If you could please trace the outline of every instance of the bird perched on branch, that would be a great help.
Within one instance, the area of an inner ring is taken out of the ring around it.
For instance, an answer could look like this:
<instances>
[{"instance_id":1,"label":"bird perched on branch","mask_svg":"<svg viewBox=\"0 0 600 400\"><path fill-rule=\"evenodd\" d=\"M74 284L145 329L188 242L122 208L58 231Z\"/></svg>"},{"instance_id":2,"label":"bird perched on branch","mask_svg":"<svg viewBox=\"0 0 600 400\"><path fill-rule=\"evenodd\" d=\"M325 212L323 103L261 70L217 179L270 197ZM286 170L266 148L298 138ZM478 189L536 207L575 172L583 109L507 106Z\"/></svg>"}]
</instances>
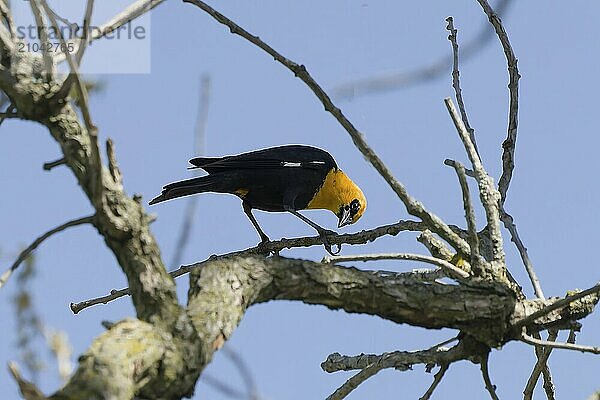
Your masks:
<instances>
[{"instance_id":1,"label":"bird perched on branch","mask_svg":"<svg viewBox=\"0 0 600 400\"><path fill-rule=\"evenodd\" d=\"M199 193L210 192L234 194L242 200L243 209L260 236L262 243L269 242L269 237L263 231L252 213L253 208L270 212L289 212L304 221L317 231L327 249L332 252L325 237L336 233L325 229L298 212L299 210L312 209L324 209L332 211L338 217L338 228L355 223L363 214L367 205L365 196L359 187L345 174L337 166L332 156L324 150L304 145L288 145L264 149L232 156L216 157L200 157L190 160L193 169L200 168L209 174L165 185L161 194L149 202L150 205L176 198Z\"/></svg>"}]
</instances>

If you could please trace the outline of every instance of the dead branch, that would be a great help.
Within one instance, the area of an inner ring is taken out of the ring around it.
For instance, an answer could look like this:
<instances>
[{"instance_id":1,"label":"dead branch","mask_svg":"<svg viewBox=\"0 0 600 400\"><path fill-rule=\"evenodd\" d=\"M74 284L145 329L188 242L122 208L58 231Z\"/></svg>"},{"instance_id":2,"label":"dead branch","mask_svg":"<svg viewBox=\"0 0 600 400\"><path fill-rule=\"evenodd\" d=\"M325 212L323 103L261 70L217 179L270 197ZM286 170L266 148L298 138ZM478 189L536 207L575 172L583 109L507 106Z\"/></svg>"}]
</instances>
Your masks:
<instances>
[{"instance_id":1,"label":"dead branch","mask_svg":"<svg viewBox=\"0 0 600 400\"><path fill-rule=\"evenodd\" d=\"M94 224L94 215L84 217L68 221L46 232L38 237L26 248L21 252L11 267L0 276L0 289L4 286L14 271L18 268L20 264L30 256L32 252L36 250L43 242L51 236L64 230L72 227L84 224Z\"/></svg>"}]
</instances>

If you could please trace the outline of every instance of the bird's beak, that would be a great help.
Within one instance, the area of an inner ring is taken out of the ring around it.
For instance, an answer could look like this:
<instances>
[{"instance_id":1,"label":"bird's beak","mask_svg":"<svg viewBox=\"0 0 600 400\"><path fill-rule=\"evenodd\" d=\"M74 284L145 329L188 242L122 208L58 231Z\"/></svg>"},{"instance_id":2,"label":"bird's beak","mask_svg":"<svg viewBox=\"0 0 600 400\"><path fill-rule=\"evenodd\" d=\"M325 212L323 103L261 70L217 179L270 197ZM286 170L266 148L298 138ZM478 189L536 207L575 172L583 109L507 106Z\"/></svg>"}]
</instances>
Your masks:
<instances>
[{"instance_id":1,"label":"bird's beak","mask_svg":"<svg viewBox=\"0 0 600 400\"><path fill-rule=\"evenodd\" d=\"M343 208L341 211L339 218L338 224L338 228L340 228L346 225L348 225L352 223L352 217L349 209L347 210Z\"/></svg>"}]
</instances>

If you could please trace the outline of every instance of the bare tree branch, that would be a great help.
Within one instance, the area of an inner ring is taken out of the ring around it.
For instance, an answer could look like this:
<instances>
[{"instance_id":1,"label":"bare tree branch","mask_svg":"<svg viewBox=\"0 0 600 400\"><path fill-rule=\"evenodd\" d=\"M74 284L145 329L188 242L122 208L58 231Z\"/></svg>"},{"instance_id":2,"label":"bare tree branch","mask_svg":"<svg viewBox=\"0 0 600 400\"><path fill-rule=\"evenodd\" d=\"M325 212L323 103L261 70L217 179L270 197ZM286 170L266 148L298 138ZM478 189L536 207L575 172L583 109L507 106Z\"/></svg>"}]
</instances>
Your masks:
<instances>
[{"instance_id":1,"label":"bare tree branch","mask_svg":"<svg viewBox=\"0 0 600 400\"><path fill-rule=\"evenodd\" d=\"M12 13L6 0L0 0L0 14L6 25L10 33L10 37L13 39L17 38L16 26L15 25L12 17Z\"/></svg>"},{"instance_id":2,"label":"bare tree branch","mask_svg":"<svg viewBox=\"0 0 600 400\"><path fill-rule=\"evenodd\" d=\"M387 260L409 260L423 262L435 265L443 269L451 276L461 280L469 277L468 273L446 261L436 258L417 254L401 253L389 253L387 254L372 254L360 255L338 256L325 256L322 261L324 263L335 263L351 261L364 261Z\"/></svg>"},{"instance_id":3,"label":"bare tree branch","mask_svg":"<svg viewBox=\"0 0 600 400\"><path fill-rule=\"evenodd\" d=\"M383 363L383 358L376 362L367 366L358 373L349 379L333 393L327 397L327 400L339 400L343 399L355 389L362 383L368 379L376 374L384 368Z\"/></svg>"},{"instance_id":4,"label":"bare tree branch","mask_svg":"<svg viewBox=\"0 0 600 400\"><path fill-rule=\"evenodd\" d=\"M551 348L545 348L541 346L535 346L537 361L523 391L524 396L524 400L532 400L534 390L540 375L543 371L545 380L544 387L546 391L548 400L555 398L553 394L554 390L551 380L550 370L549 369L547 363L552 350ZM549 332L548 341L553 342L555 341L558 335L558 331Z\"/></svg>"},{"instance_id":5,"label":"bare tree branch","mask_svg":"<svg viewBox=\"0 0 600 400\"><path fill-rule=\"evenodd\" d=\"M466 177L465 167L460 162L454 162L453 166L457 174L461 188L463 200L463 206L469 234L469 243L471 250L471 257L470 262L472 267L475 268L478 274L482 274L481 265L481 258L479 248L479 240L476 227L475 212L470 197L470 193L468 183Z\"/></svg>"},{"instance_id":6,"label":"bare tree branch","mask_svg":"<svg viewBox=\"0 0 600 400\"><path fill-rule=\"evenodd\" d=\"M594 346L588 346L566 343L537 339L525 333L523 333L520 341L533 345L545 346L551 348L563 349L576 351L583 352L587 352L595 354L600 354L600 347Z\"/></svg>"},{"instance_id":7,"label":"bare tree branch","mask_svg":"<svg viewBox=\"0 0 600 400\"><path fill-rule=\"evenodd\" d=\"M284 239L269 242L244 250L236 251L219 256L213 256L207 261L190 265L186 265L170 272L170 275L174 278L184 275L199 267L200 268L205 262L216 259L223 259L243 255L278 253L280 250L301 247L318 246L322 245L322 241L319 236L288 239ZM403 231L419 231L425 228L422 223L414 221L406 221L402 220L395 224L385 225L377 228L352 234L337 235L329 236L328 239L331 245L353 244L364 244L373 241L382 236L389 235L394 236ZM108 295L95 298L77 303L71 303L70 307L73 313L77 313L89 307L100 304L106 304L111 301L130 294L129 288L125 288L120 290L112 289Z\"/></svg>"},{"instance_id":8,"label":"bare tree branch","mask_svg":"<svg viewBox=\"0 0 600 400\"><path fill-rule=\"evenodd\" d=\"M42 12L38 3L39 0L31 0L29 1L31 8L38 29L39 35L39 40L41 45L45 45L49 42L48 37L48 31L43 17ZM42 57L44 62L45 70L45 79L49 81L51 80L54 74L54 63L50 52L46 51L42 51Z\"/></svg>"},{"instance_id":9,"label":"bare tree branch","mask_svg":"<svg viewBox=\"0 0 600 400\"><path fill-rule=\"evenodd\" d=\"M95 183L94 187L97 194L97 198L101 198L101 194L104 188L102 180L102 163L99 150L98 139L98 129L92 121L91 115L88 104L88 99L87 90L79 74L78 68L78 64L69 50L65 39L62 32L59 27L55 16L45 0L39 0L47 15L60 40L61 46L65 49L64 53L70 68L70 72L69 76L72 76L79 92L79 99L80 107L87 132L91 140L92 148L92 159L95 166L94 170L95 174L94 179Z\"/></svg>"},{"instance_id":10,"label":"bare tree branch","mask_svg":"<svg viewBox=\"0 0 600 400\"><path fill-rule=\"evenodd\" d=\"M513 324L514 328L520 328L528 325L535 322L535 320L548 314L555 310L568 306L575 301L587 296L598 293L600 292L600 282L594 286L585 290L576 293L565 297L556 301L549 305L529 315L525 318L516 322Z\"/></svg>"},{"instance_id":11,"label":"bare tree branch","mask_svg":"<svg viewBox=\"0 0 600 400\"><path fill-rule=\"evenodd\" d=\"M487 224L492 242L492 252L494 260L497 264L496 269L505 269L504 262L504 256L503 242L499 224L499 213L498 209L499 193L494 187L492 179L486 172L473 144L470 139L469 134L454 105L450 98L446 98L444 101L465 148L472 165L479 188L480 198L486 214L487 220Z\"/></svg>"},{"instance_id":12,"label":"bare tree branch","mask_svg":"<svg viewBox=\"0 0 600 400\"><path fill-rule=\"evenodd\" d=\"M46 400L46 398L38 388L33 384L22 378L17 366L14 362L10 362L8 366L9 371L15 380L18 384L21 395L27 400Z\"/></svg>"},{"instance_id":13,"label":"bare tree branch","mask_svg":"<svg viewBox=\"0 0 600 400\"><path fill-rule=\"evenodd\" d=\"M499 204L500 213L500 217L505 227L510 232L511 240L514 243L518 250L522 261L534 290L537 297L541 299L545 298L541 285L528 254L527 249L521 240L512 216L505 211L504 206L501 201Z\"/></svg>"},{"instance_id":14,"label":"bare tree branch","mask_svg":"<svg viewBox=\"0 0 600 400\"><path fill-rule=\"evenodd\" d=\"M453 258L455 254L450 251L445 244L445 243L438 238L430 231L426 229L417 237L417 241L423 244L428 250L432 256L450 262Z\"/></svg>"},{"instance_id":15,"label":"bare tree branch","mask_svg":"<svg viewBox=\"0 0 600 400\"><path fill-rule=\"evenodd\" d=\"M209 76L203 76L200 85L200 94L194 139L194 156L201 156L205 154L205 148L206 126L210 101L211 81ZM184 214L184 219L178 239L176 244L173 258L171 264L172 266L180 265L181 260L189 239L198 199L198 196L190 196Z\"/></svg>"},{"instance_id":16,"label":"bare tree branch","mask_svg":"<svg viewBox=\"0 0 600 400\"><path fill-rule=\"evenodd\" d=\"M49 237L68 228L84 224L94 224L94 215L92 215L68 221L46 232L37 238L26 248L21 252L11 267L0 276L0 289L6 283L12 274L19 266L22 262L28 258L35 249Z\"/></svg>"},{"instance_id":17,"label":"bare tree branch","mask_svg":"<svg viewBox=\"0 0 600 400\"><path fill-rule=\"evenodd\" d=\"M469 245L462 239L446 224L438 217L427 210L422 203L410 196L405 186L398 181L383 162L366 142L363 135L345 116L339 108L335 106L327 94L308 72L305 66L296 63L285 57L257 37L248 32L228 18L200 0L184 0L184 2L191 3L203 10L220 23L228 27L233 34L237 34L264 51L291 71L309 87L324 106L326 111L332 114L349 135L357 148L380 174L402 201L411 215L421 218L429 227L443 238L460 253L469 254Z\"/></svg>"},{"instance_id":18,"label":"bare tree branch","mask_svg":"<svg viewBox=\"0 0 600 400\"><path fill-rule=\"evenodd\" d=\"M137 0L121 12L102 25L98 29L94 29L87 38L87 44L99 39L115 31L120 27L137 18L145 14L166 0ZM60 53L55 56L55 62L59 63L66 59L66 53ZM76 44L74 51L78 53L79 47L83 44L80 40L80 43Z\"/></svg>"},{"instance_id":19,"label":"bare tree branch","mask_svg":"<svg viewBox=\"0 0 600 400\"><path fill-rule=\"evenodd\" d=\"M430 81L446 75L450 69L453 61L452 56L448 56L444 55L437 60L430 64L416 68L412 70L390 74L386 76L379 76L341 84L335 87L332 92L335 97L342 100L350 100L356 97L390 91L400 90L415 85ZM478 34L463 46L462 55L464 60L471 58L487 45L494 36L493 31L489 29L489 25L486 22L481 28ZM496 6L497 15L503 15L511 3L511 0L499 0Z\"/></svg>"},{"instance_id":20,"label":"bare tree branch","mask_svg":"<svg viewBox=\"0 0 600 400\"><path fill-rule=\"evenodd\" d=\"M338 353L331 354L321 365L322 370L330 373L343 370L345 371L358 369L362 371L351 378L333 393L328 399L342 399L365 380L385 368L393 368L400 371L410 370L414 364L441 365L440 371L436 375L433 383L421 399L429 399L451 363L457 361L465 359L475 359L489 350L474 342L462 339L456 346L448 349L438 345L426 350L411 352L403 352L399 351L377 355L342 356Z\"/></svg>"},{"instance_id":21,"label":"bare tree branch","mask_svg":"<svg viewBox=\"0 0 600 400\"><path fill-rule=\"evenodd\" d=\"M80 66L82 61L85 50L88 43L88 39L90 32L90 27L94 4L94 0L87 0L86 8L83 20L83 33L80 45L75 54L75 59L78 66Z\"/></svg>"},{"instance_id":22,"label":"bare tree branch","mask_svg":"<svg viewBox=\"0 0 600 400\"><path fill-rule=\"evenodd\" d=\"M454 26L452 17L448 17L446 20L448 24L446 28L450 33L448 37L452 45L453 54L452 73L453 89L454 87L457 102L463 122L468 132L476 152L479 154L475 138L474 130L470 125L466 111L462 95L462 91L460 85L459 56L459 48L457 38L457 31Z\"/></svg>"},{"instance_id":23,"label":"bare tree branch","mask_svg":"<svg viewBox=\"0 0 600 400\"><path fill-rule=\"evenodd\" d=\"M425 393L419 400L429 400L433 394L433 393L441 381L444 375L448 369L449 368L449 364L442 364L439 371L434 375L434 379L432 383L428 389Z\"/></svg>"},{"instance_id":24,"label":"bare tree branch","mask_svg":"<svg viewBox=\"0 0 600 400\"><path fill-rule=\"evenodd\" d=\"M52 170L53 169L58 166L67 164L66 163L66 159L63 157L54 161L44 163L43 166L43 170L48 171Z\"/></svg>"},{"instance_id":25,"label":"bare tree branch","mask_svg":"<svg viewBox=\"0 0 600 400\"><path fill-rule=\"evenodd\" d=\"M498 187L500 194L500 201L502 205L505 201L514 169L514 155L517 136L519 81L520 77L517 65L517 61L506 32L497 13L492 8L486 0L477 0L487 16L490 23L494 28L503 48L507 61L509 77L509 82L508 86L510 94L508 131L507 136L502 145L504 150L502 155L503 167L503 171L499 181Z\"/></svg>"},{"instance_id":26,"label":"bare tree branch","mask_svg":"<svg viewBox=\"0 0 600 400\"><path fill-rule=\"evenodd\" d=\"M493 400L499 400L499 399L496 393L496 386L492 384L489 374L488 367L489 353L486 353L482 358L480 365L482 375L486 388L490 395Z\"/></svg>"}]
</instances>

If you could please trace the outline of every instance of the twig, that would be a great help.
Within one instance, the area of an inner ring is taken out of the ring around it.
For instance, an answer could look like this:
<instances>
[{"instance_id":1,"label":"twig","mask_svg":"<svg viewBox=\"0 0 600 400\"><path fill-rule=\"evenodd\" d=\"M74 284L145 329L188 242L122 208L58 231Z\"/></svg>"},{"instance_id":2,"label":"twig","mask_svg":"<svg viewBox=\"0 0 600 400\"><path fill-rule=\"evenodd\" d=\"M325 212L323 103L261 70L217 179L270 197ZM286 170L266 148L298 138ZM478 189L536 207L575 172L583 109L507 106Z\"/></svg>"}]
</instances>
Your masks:
<instances>
[{"instance_id":1,"label":"twig","mask_svg":"<svg viewBox=\"0 0 600 400\"><path fill-rule=\"evenodd\" d=\"M454 162L454 168L457 174L461 188L463 200L463 206L469 234L469 243L471 250L471 261L470 259L471 266L475 268L481 273L481 258L479 248L479 240L476 227L475 212L471 201L469 188L466 177L465 167L460 162Z\"/></svg>"},{"instance_id":2,"label":"twig","mask_svg":"<svg viewBox=\"0 0 600 400\"><path fill-rule=\"evenodd\" d=\"M428 230L424 230L416 239L425 246L429 251L432 256L450 262L454 255L446 246L444 242L434 236L432 232Z\"/></svg>"},{"instance_id":3,"label":"twig","mask_svg":"<svg viewBox=\"0 0 600 400\"><path fill-rule=\"evenodd\" d=\"M325 256L321 262L326 263L353 261L365 261L386 260L408 260L424 262L438 266L442 268L450 275L457 278L462 279L468 278L469 274L444 260L428 256L416 254L404 253L391 253L387 254L370 254L360 255L338 256Z\"/></svg>"},{"instance_id":4,"label":"twig","mask_svg":"<svg viewBox=\"0 0 600 400\"><path fill-rule=\"evenodd\" d=\"M340 400L344 398L366 380L376 374L384 368L380 362L371 364L363 369L358 373L346 381L343 385L336 389L334 393L327 397L327 400Z\"/></svg>"},{"instance_id":5,"label":"twig","mask_svg":"<svg viewBox=\"0 0 600 400\"><path fill-rule=\"evenodd\" d=\"M12 274L19 266L23 261L27 259L32 252L45 240L51 236L70 227L86 224L94 224L94 216L92 215L69 221L48 231L37 238L25 249L20 254L12 265L0 278L0 288L4 285Z\"/></svg>"},{"instance_id":6,"label":"twig","mask_svg":"<svg viewBox=\"0 0 600 400\"><path fill-rule=\"evenodd\" d=\"M4 113L0 113L0 125L4 124L3 123L6 119L21 118L20 114L16 112L16 107L11 102Z\"/></svg>"},{"instance_id":7,"label":"twig","mask_svg":"<svg viewBox=\"0 0 600 400\"><path fill-rule=\"evenodd\" d=\"M342 84L334 88L333 94L336 98L349 100L359 96L403 89L418 84L433 80L446 75L449 70L452 63L452 57L444 55L436 61L428 65L422 66L409 71L392 73L390 75L364 79ZM481 28L478 34L462 47L462 57L463 61L468 59L477 54L489 41L493 36L493 32L486 23ZM498 15L503 14L511 3L511 0L500 0L496 7Z\"/></svg>"},{"instance_id":8,"label":"twig","mask_svg":"<svg viewBox=\"0 0 600 400\"><path fill-rule=\"evenodd\" d=\"M94 4L94 0L87 0L87 4L83 21L83 33L82 37L81 42L77 50L75 58L78 66L82 64L81 63L88 41L89 33Z\"/></svg>"},{"instance_id":9,"label":"twig","mask_svg":"<svg viewBox=\"0 0 600 400\"><path fill-rule=\"evenodd\" d=\"M452 45L453 54L452 71L453 89L454 87L457 102L463 122L468 132L476 152L479 154L477 147L474 131L474 129L470 126L464 103L462 96L462 91L460 85L459 58L459 48L457 38L457 31L454 27L452 17L448 17L446 20L448 24L446 28L450 33L448 37Z\"/></svg>"},{"instance_id":10,"label":"twig","mask_svg":"<svg viewBox=\"0 0 600 400\"><path fill-rule=\"evenodd\" d=\"M116 185L122 188L122 175L116 159L113 140L109 137L106 141L106 150L107 158L108 162L109 172L114 181Z\"/></svg>"},{"instance_id":11,"label":"twig","mask_svg":"<svg viewBox=\"0 0 600 400\"><path fill-rule=\"evenodd\" d=\"M480 365L482 375L486 388L490 395L493 400L499 400L499 399L496 393L496 386L492 384L489 373L488 366L489 356L489 352L483 356Z\"/></svg>"},{"instance_id":12,"label":"twig","mask_svg":"<svg viewBox=\"0 0 600 400\"><path fill-rule=\"evenodd\" d=\"M433 382L425 393L419 400L429 400L431 397L433 393L441 381L444 375L448 369L449 368L449 364L442 364L439 371L435 374Z\"/></svg>"},{"instance_id":13,"label":"twig","mask_svg":"<svg viewBox=\"0 0 600 400\"><path fill-rule=\"evenodd\" d=\"M87 44L99 39L111 33L127 23L143 15L165 1L166 0L138 0L113 17L107 22L91 32L87 39ZM55 58L56 63L66 60L66 53L59 53ZM74 51L78 51L80 46L82 45L82 40L80 43L76 44Z\"/></svg>"},{"instance_id":14,"label":"twig","mask_svg":"<svg viewBox=\"0 0 600 400\"><path fill-rule=\"evenodd\" d=\"M492 252L494 260L502 265L504 264L504 255L503 242L499 224L499 212L498 207L499 195L493 184L491 177L486 172L473 144L470 139L469 134L454 105L450 98L445 98L444 101L465 148L472 165L479 188L480 198L486 214L487 223L492 243Z\"/></svg>"},{"instance_id":15,"label":"twig","mask_svg":"<svg viewBox=\"0 0 600 400\"><path fill-rule=\"evenodd\" d=\"M573 302L586 296L600 292L600 283L599 283L592 287L572 295L567 296L562 299L558 300L546 307L533 313L526 317L514 323L513 326L514 328L518 328L526 326L531 323L533 323L536 319L546 315L553 311L566 306Z\"/></svg>"},{"instance_id":16,"label":"twig","mask_svg":"<svg viewBox=\"0 0 600 400\"><path fill-rule=\"evenodd\" d=\"M510 232L511 240L517 248L535 293L537 298L545 299L544 293L541 287L541 285L528 254L527 249L521 240L512 216L505 211L504 206L501 201L499 203L500 217L505 227Z\"/></svg>"},{"instance_id":17,"label":"twig","mask_svg":"<svg viewBox=\"0 0 600 400\"><path fill-rule=\"evenodd\" d=\"M346 117L338 107L334 105L330 97L311 76L304 65L300 65L285 57L257 37L249 33L231 20L200 0L183 0L195 5L207 13L218 22L228 27L232 33L240 36L264 51L291 71L309 87L324 106L325 110L331 114L349 134L357 148L379 173L402 201L411 215L421 218L431 229L442 237L458 251L463 254L469 254L469 245L461 238L446 224L438 217L427 210L422 203L411 197L404 185L399 182L383 162L366 142L363 135Z\"/></svg>"},{"instance_id":18,"label":"twig","mask_svg":"<svg viewBox=\"0 0 600 400\"><path fill-rule=\"evenodd\" d=\"M520 77L517 66L517 60L512 49L508 36L502 25L501 20L491 7L486 0L477 0L488 17L490 22L494 28L503 48L507 61L509 76L509 85L508 85L510 96L508 132L507 136L502 146L504 150L502 155L503 165L503 171L499 182L498 189L500 194L499 203L499 208L500 218L511 236L511 241L516 245L525 268L534 289L535 293L538 298L544 299L545 297L529 256L526 249L519 236L515 225L512 216L507 213L504 208L504 204L514 168L514 155L517 135L518 115L518 93L519 87L518 82ZM468 127L468 122L464 124ZM466 113L463 119L465 121Z\"/></svg>"},{"instance_id":19,"label":"twig","mask_svg":"<svg viewBox=\"0 0 600 400\"><path fill-rule=\"evenodd\" d=\"M87 90L79 75L78 69L78 65L72 55L67 46L66 41L58 25L57 19L45 0L39 0L47 15L51 22L53 27L56 31L61 43L65 50L64 53L68 62L71 72L70 72L77 85L80 97L81 105L81 109L84 121L90 135L93 135L96 130L91 118L88 105L88 101Z\"/></svg>"},{"instance_id":20,"label":"twig","mask_svg":"<svg viewBox=\"0 0 600 400\"><path fill-rule=\"evenodd\" d=\"M214 389L231 398L238 399L243 399L248 398L242 392L238 390L233 388L228 384L221 380L205 372L203 372L199 379Z\"/></svg>"},{"instance_id":21,"label":"twig","mask_svg":"<svg viewBox=\"0 0 600 400\"><path fill-rule=\"evenodd\" d=\"M231 387L226 383L219 379L205 372L203 372L199 379L214 389L231 398L238 399L242 399L246 398L242 392L235 389Z\"/></svg>"},{"instance_id":22,"label":"twig","mask_svg":"<svg viewBox=\"0 0 600 400\"><path fill-rule=\"evenodd\" d=\"M528 380L525 388L523 392L524 396L524 400L532 400L534 390L540 375L544 371L544 386L549 400L554 398L554 390L549 369L547 364L552 348L545 348L541 346L536 346L535 351L536 351L537 361L531 374ZM557 331L549 332L548 341L553 342L555 341L558 335Z\"/></svg>"},{"instance_id":23,"label":"twig","mask_svg":"<svg viewBox=\"0 0 600 400\"><path fill-rule=\"evenodd\" d=\"M40 45L45 46L49 41L48 36L48 32L40 7L38 3L39 0L30 0L29 3L38 29ZM46 78L49 82L51 80L54 74L54 62L52 57L51 52L42 50L42 56L46 73Z\"/></svg>"},{"instance_id":24,"label":"twig","mask_svg":"<svg viewBox=\"0 0 600 400\"><path fill-rule=\"evenodd\" d=\"M379 355L371 354L362 354L355 356L348 356L337 353L330 354L325 361L321 363L321 368L326 372L331 373L340 371L361 370L372 364L377 363L384 364L382 368L394 368L398 370L408 370L412 365L419 364L436 364L440 365L447 364L473 356L473 348L467 349L462 340L458 344L450 348L435 346L430 349L410 352L406 351L396 351Z\"/></svg>"},{"instance_id":25,"label":"twig","mask_svg":"<svg viewBox=\"0 0 600 400\"><path fill-rule=\"evenodd\" d=\"M17 38L17 34L15 25L13 20L11 11L6 0L0 0L0 12L5 22L10 33L11 38Z\"/></svg>"},{"instance_id":26,"label":"twig","mask_svg":"<svg viewBox=\"0 0 600 400\"><path fill-rule=\"evenodd\" d=\"M247 397L250 400L258 398L256 384L251 370L246 363L239 353L227 346L224 346L221 350L231 361L234 365L238 371L243 380L246 387Z\"/></svg>"},{"instance_id":27,"label":"twig","mask_svg":"<svg viewBox=\"0 0 600 400\"><path fill-rule=\"evenodd\" d=\"M445 159L444 162L445 165L455 168L457 161L450 159ZM475 178L475 174L474 171L465 167L465 174L470 177Z\"/></svg>"},{"instance_id":28,"label":"twig","mask_svg":"<svg viewBox=\"0 0 600 400\"><path fill-rule=\"evenodd\" d=\"M18 385L23 398L30 400L43 400L47 399L39 389L32 383L22 378L19 371L17 365L13 362L8 363L8 369Z\"/></svg>"},{"instance_id":29,"label":"twig","mask_svg":"<svg viewBox=\"0 0 600 400\"><path fill-rule=\"evenodd\" d=\"M66 159L64 158L65 157L61 158L51 162L47 162L43 164L43 170L48 171L49 171L58 166L67 164L66 163Z\"/></svg>"},{"instance_id":30,"label":"twig","mask_svg":"<svg viewBox=\"0 0 600 400\"><path fill-rule=\"evenodd\" d=\"M600 354L600 347L594 346L589 346L579 345L568 343L557 342L553 342L545 340L537 339L523 332L520 340L526 343L533 345L547 346L548 347L553 348L570 350L582 352L584 353L587 352L595 354Z\"/></svg>"},{"instance_id":31,"label":"twig","mask_svg":"<svg viewBox=\"0 0 600 400\"><path fill-rule=\"evenodd\" d=\"M514 155L517 136L519 81L520 77L517 65L517 61L506 32L499 17L486 0L477 0L481 6L495 30L503 48L507 61L509 77L509 82L508 86L510 95L507 137L502 145L504 150L502 155L503 167L503 171L499 181L498 187L502 205L505 201L514 169Z\"/></svg>"},{"instance_id":32,"label":"twig","mask_svg":"<svg viewBox=\"0 0 600 400\"><path fill-rule=\"evenodd\" d=\"M206 125L210 100L210 94L211 82L210 77L204 76L201 81L200 88L200 98L198 106L198 112L196 122L196 127L194 137L194 142L195 156L201 156L205 154L205 147ZM191 196L188 200L184 215L184 219L178 239L175 248L173 259L170 265L179 265L184 252L189 240L198 199L198 196Z\"/></svg>"},{"instance_id":33,"label":"twig","mask_svg":"<svg viewBox=\"0 0 600 400\"><path fill-rule=\"evenodd\" d=\"M198 263L183 266L169 273L174 278L181 276L201 267L207 262L212 261L217 258L226 258L238 256L246 254L255 254L276 253L284 249L301 247L322 246L322 240L319 236L288 239L284 239L269 242L250 248L225 254L220 256L212 256L208 260ZM426 229L421 222L402 220L395 224L386 225L373 229L352 234L337 235L327 236L331 245L344 244L364 244L373 241L382 236L389 235L394 236L403 231L420 231ZM76 314L85 309L94 305L101 304L106 304L111 301L130 294L129 288L125 288L120 290L111 290L110 294L77 303L71 303L70 307L73 313Z\"/></svg>"}]
</instances>

